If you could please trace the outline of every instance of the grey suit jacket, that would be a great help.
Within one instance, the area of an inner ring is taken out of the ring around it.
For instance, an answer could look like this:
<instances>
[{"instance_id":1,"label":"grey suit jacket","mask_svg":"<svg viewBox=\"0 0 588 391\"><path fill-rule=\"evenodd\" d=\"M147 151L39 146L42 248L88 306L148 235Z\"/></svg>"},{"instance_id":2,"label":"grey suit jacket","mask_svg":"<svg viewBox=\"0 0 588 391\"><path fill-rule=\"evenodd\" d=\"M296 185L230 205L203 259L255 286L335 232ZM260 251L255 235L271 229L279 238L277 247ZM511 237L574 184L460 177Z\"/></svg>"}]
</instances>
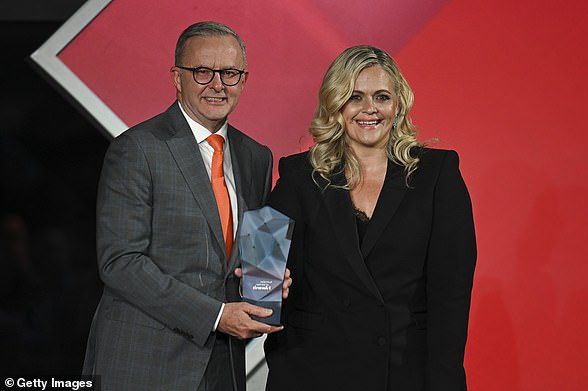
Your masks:
<instances>
[{"instance_id":1,"label":"grey suit jacket","mask_svg":"<svg viewBox=\"0 0 588 391\"><path fill-rule=\"evenodd\" d=\"M98 191L97 210L97 246L99 273L104 285L104 291L91 326L83 373L101 375L102 390L195 390L202 379L216 336L212 330L223 301L240 301L237 290L238 282L232 272L237 265L236 253L227 261L221 226L211 185L196 141L176 102L165 112L128 130L114 140L106 153ZM240 222L243 211L260 207L265 203L271 186L272 155L268 149L229 125L228 136L236 186ZM244 350L242 341L230 338L232 362L227 364L227 375L232 374L240 391L245 389Z\"/></svg>"}]
</instances>

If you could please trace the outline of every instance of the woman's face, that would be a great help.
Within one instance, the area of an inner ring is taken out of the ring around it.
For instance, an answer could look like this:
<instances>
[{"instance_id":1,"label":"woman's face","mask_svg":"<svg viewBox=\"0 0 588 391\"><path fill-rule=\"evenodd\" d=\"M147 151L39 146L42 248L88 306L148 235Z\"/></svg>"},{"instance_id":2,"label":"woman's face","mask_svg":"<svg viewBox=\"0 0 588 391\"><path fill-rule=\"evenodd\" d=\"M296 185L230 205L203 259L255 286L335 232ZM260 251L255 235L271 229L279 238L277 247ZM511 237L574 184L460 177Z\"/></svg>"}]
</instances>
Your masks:
<instances>
[{"instance_id":1,"label":"woman's face","mask_svg":"<svg viewBox=\"0 0 588 391\"><path fill-rule=\"evenodd\" d=\"M393 92L393 83L388 73L380 65L375 65L362 70L358 75L352 95L341 111L344 121L346 138L349 145L357 152L362 149L369 148L385 148L388 141L396 112L397 104L397 98Z\"/></svg>"}]
</instances>

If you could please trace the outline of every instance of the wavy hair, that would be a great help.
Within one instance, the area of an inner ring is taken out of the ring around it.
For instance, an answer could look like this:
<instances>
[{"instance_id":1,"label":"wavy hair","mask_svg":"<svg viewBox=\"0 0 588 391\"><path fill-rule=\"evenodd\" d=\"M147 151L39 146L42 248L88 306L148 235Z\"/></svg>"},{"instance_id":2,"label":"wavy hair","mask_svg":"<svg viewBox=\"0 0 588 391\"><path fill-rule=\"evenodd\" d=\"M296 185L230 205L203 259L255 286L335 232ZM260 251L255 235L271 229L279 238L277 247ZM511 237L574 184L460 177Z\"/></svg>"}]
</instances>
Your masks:
<instances>
[{"instance_id":1,"label":"wavy hair","mask_svg":"<svg viewBox=\"0 0 588 391\"><path fill-rule=\"evenodd\" d=\"M359 73L368 67L379 66L389 74L393 82L395 98L397 102L397 113L386 148L389 159L405 168L405 185L409 186L410 176L418 169L419 159L412 150L422 146L416 138L416 129L409 117L414 98L412 91L393 59L384 50L371 46L362 45L348 48L339 55L328 68L319 91L319 102L313 119L308 130L315 143L310 149L309 155L313 170L313 179L318 186L316 174L328 181L324 188L331 186L352 189L362 182L358 158L346 141L342 111L344 106L352 96ZM339 166L347 173L347 184L343 186L334 186L330 179Z\"/></svg>"}]
</instances>

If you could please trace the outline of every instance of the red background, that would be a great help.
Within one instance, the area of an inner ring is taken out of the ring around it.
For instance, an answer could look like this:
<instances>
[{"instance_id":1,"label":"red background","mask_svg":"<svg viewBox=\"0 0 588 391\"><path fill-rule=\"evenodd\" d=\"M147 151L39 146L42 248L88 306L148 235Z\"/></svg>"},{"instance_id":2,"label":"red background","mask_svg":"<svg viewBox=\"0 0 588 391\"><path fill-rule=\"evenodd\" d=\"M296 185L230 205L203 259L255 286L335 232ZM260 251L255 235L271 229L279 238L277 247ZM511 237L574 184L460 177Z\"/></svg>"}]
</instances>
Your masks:
<instances>
[{"instance_id":1,"label":"red background","mask_svg":"<svg viewBox=\"0 0 588 391\"><path fill-rule=\"evenodd\" d=\"M169 74L175 42L181 31L196 20L216 20L232 26L247 42L250 77L240 103L230 122L271 148L276 158L305 149L311 143L305 132L315 107L319 83L329 63L347 46L364 43L380 46L394 56L416 94L413 121L421 130L420 139L439 138L438 147L457 149L461 157L461 168L473 198L479 250L466 361L470 389L477 391L516 390L542 391L587 389L588 336L585 330L588 316L587 257L581 246L588 241L588 172L583 151L588 139L585 116L588 99L587 3L583 0L493 0L400 0L388 1L318 0L197 2L182 0L129 0L112 2L59 56L126 124L133 125L166 109L175 97Z\"/></svg>"}]
</instances>

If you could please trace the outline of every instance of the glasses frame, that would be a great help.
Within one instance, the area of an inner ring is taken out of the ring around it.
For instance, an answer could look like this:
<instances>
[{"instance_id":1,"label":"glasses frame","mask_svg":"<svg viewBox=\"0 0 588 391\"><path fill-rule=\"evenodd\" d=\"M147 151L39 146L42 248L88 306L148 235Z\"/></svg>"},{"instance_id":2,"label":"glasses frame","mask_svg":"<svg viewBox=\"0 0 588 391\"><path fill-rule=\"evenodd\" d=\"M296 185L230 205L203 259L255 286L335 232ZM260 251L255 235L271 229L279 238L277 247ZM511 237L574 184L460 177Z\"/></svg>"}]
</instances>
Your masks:
<instances>
[{"instance_id":1,"label":"glasses frame","mask_svg":"<svg viewBox=\"0 0 588 391\"><path fill-rule=\"evenodd\" d=\"M218 73L222 84L226 86L234 86L238 84L242 78L243 74L248 73L244 70L241 70L233 68L221 69L213 69L206 67L188 67L176 65L177 68L185 70L191 71L193 76L193 80L198 84L202 85L206 85L213 81L216 73ZM204 83L196 80L196 71L203 70L207 70L212 72L212 76L208 82ZM236 82L232 84L226 83L223 78L223 72L227 71L233 71L238 72L239 76Z\"/></svg>"}]
</instances>

